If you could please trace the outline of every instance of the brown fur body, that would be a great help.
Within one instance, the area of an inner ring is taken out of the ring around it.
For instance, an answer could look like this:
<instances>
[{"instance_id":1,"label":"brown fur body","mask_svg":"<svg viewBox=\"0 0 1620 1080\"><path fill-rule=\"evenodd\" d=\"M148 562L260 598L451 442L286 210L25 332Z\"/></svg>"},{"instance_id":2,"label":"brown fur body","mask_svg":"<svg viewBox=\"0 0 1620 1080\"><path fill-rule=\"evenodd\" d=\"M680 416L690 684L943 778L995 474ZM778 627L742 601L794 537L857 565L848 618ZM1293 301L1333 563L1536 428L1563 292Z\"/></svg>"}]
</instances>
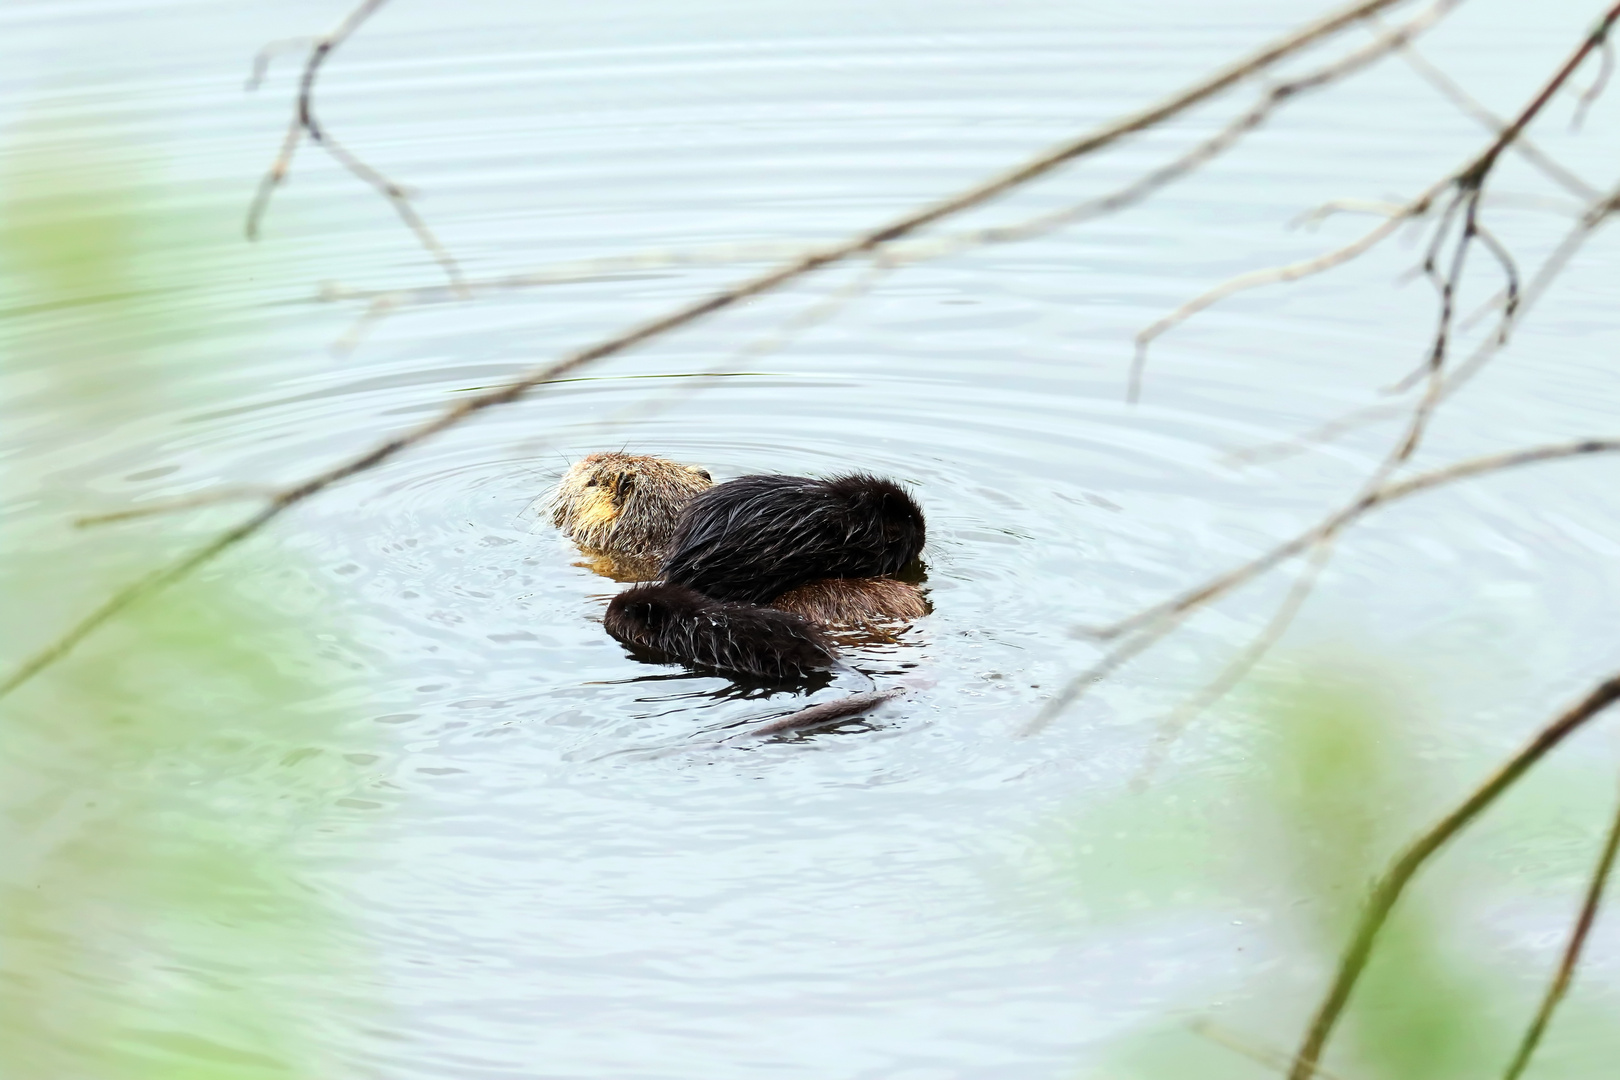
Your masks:
<instances>
[{"instance_id":1,"label":"brown fur body","mask_svg":"<svg viewBox=\"0 0 1620 1080\"><path fill-rule=\"evenodd\" d=\"M929 608L920 591L915 585L892 578L869 577L819 579L785 592L768 602L771 608L800 615L814 623L833 630L880 632L897 624L906 624L928 613Z\"/></svg>"}]
</instances>

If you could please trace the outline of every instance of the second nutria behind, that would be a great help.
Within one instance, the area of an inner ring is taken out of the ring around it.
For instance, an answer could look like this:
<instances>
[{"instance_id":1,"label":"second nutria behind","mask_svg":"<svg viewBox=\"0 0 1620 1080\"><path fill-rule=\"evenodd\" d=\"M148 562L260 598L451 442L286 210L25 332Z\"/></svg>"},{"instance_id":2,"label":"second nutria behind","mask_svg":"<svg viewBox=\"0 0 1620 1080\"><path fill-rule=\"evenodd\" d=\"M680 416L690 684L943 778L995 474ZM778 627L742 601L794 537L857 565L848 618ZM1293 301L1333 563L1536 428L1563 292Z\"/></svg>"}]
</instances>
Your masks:
<instances>
[{"instance_id":1,"label":"second nutria behind","mask_svg":"<svg viewBox=\"0 0 1620 1080\"><path fill-rule=\"evenodd\" d=\"M867 578L894 575L919 555L927 538L922 512L906 491L893 482L863 473L823 480L781 475L748 475L713 487L694 497L680 516L660 573L666 581L688 587L718 600L763 604L794 588L822 578Z\"/></svg>"}]
</instances>

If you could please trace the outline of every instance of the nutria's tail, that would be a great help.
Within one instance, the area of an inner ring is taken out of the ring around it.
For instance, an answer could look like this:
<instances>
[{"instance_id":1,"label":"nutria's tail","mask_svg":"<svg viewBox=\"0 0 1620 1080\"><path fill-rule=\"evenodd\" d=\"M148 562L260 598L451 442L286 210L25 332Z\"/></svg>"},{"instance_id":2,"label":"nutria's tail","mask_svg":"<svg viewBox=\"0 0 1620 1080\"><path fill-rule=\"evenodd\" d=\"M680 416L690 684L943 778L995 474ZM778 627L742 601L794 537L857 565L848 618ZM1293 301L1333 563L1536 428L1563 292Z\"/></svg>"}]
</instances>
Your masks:
<instances>
[{"instance_id":1,"label":"nutria's tail","mask_svg":"<svg viewBox=\"0 0 1620 1080\"><path fill-rule=\"evenodd\" d=\"M713 600L686 586L654 583L634 587L618 594L609 605L603 624L608 633L623 643L656 652L674 660L727 673L775 681L798 679L811 671L827 669L837 662L833 645L816 626L800 616L754 605Z\"/></svg>"}]
</instances>

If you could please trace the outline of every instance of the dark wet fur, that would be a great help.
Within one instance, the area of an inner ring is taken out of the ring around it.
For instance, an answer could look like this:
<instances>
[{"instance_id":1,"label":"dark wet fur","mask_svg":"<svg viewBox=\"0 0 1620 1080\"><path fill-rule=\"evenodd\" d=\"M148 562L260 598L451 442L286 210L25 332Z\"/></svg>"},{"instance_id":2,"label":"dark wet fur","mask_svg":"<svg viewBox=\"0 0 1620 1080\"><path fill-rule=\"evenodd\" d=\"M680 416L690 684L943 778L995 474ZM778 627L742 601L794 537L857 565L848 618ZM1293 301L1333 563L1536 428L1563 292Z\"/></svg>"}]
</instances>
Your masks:
<instances>
[{"instance_id":1,"label":"dark wet fur","mask_svg":"<svg viewBox=\"0 0 1620 1080\"><path fill-rule=\"evenodd\" d=\"M922 512L906 491L891 481L859 473L827 480L775 475L745 476L713 487L694 498L682 513L660 574L668 583L684 585L714 599L760 604L815 579L892 576L918 556L927 538Z\"/></svg>"},{"instance_id":2,"label":"dark wet fur","mask_svg":"<svg viewBox=\"0 0 1620 1080\"><path fill-rule=\"evenodd\" d=\"M609 634L627 645L695 666L767 681L789 681L801 678L808 672L827 668L835 662L834 647L818 628L800 616L757 606L714 600L680 584L654 583L634 587L618 594L609 605L603 624Z\"/></svg>"}]
</instances>

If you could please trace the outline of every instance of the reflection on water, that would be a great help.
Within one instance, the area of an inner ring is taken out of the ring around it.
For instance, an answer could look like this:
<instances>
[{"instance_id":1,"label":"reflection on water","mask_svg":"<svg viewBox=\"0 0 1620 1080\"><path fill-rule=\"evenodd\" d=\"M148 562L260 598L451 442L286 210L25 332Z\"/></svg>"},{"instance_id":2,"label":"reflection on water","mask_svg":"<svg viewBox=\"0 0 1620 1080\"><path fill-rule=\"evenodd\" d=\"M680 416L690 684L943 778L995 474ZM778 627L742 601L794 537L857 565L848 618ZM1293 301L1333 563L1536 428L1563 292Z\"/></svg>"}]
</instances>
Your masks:
<instances>
[{"instance_id":1,"label":"reflection on water","mask_svg":"<svg viewBox=\"0 0 1620 1080\"><path fill-rule=\"evenodd\" d=\"M768 350L751 349L864 273L855 267L623 356L327 493L6 708L8 836L62 853L76 906L24 903L32 869L5 878L22 938L22 969L104 1009L92 1022L193 1062L229 1046L266 1071L438 1076L1058 1075L1171 1008L1222 1000L1267 964L1289 1009L1263 1037L1287 1042L1320 981L1221 899L1123 929L1050 923L999 887L1045 821L1120 795L1150 749L1158 718L1256 626L1284 582L1236 599L1109 683L1039 740L1012 737L1055 686L1097 654L1066 628L1110 620L1250 556L1354 487L1389 435L1376 427L1314 454L1247 471L1221 464L1225 451L1293 436L1405 374L1432 329L1433 297L1391 285L1413 256L1397 244L1334 277L1234 300L1159 342L1141 407L1121 403L1131 335L1213 281L1348 241L1364 224L1337 217L1308 233L1279 226L1324 199L1417 191L1480 145L1480 130L1405 70L1393 65L1284 114L1238 153L1131 214L1049 237L898 270ZM386 290L442 280L382 200L317 155L302 156L255 246L241 240L241 212L284 127L292 68L244 97L245 62L262 42L330 27L338 8L303 0L282 6L101 4L87 28L41 3L0 10L2 108L48 118L49 144L73 117L100 116L120 154L62 168L97 182L96 226L7 260L1 328L7 596L6 655L38 643L106 590L235 514L229 507L75 534L71 517L236 484L289 482L519 371L746 274L752 263L644 270L390 314L346 357L331 353L359 310L313 300L321 281ZM474 0L454 10L394 2L332 60L321 112L341 140L420 193L423 214L477 277L602 257L836 236L948 191L1183 82L1303 15L1286 2L1102 12L1086 5L610 4L586 12ZM529 508L580 454L619 447L703 464L714 474L879 472L910 485L929 516L929 615L897 641L853 649L852 663L908 697L832 734L715 748L711 732L792 707L714 678L635 663L598 625L615 590ZM1430 716L1419 747L1436 794L1412 813L1424 818L1611 658L1614 492L1594 466L1497 478L1392 510L1348 536L1297 632L1305 640L1353 635L1422 669ZM1601 239L1496 367L1436 431L1430 460L1607 429L1613 266ZM1544 858L1544 833L1503 825L1490 852L1509 872L1481 896L1529 995L1598 828L1584 811L1556 814L1561 855ZM1500 112L1513 108L1591 14L1575 2L1523 9L1481 0L1433 39L1432 55ZM1140 173L1222 121L1217 107L1034 189L986 219L1056 209ZM1160 773L1167 787L1242 771L1240 710L1183 738ZM1601 183L1615 112L1603 101L1580 132L1538 131L1548 150ZM1522 203L1493 209L1493 227L1525 256L1545 251L1564 223ZM28 122L4 112L7 175L30 166ZM92 279L112 243L141 253L137 277ZM137 851L143 875L200 882L182 898L120 868ZM201 1013L178 1003L200 986L237 987ZM1614 979L1612 937L1594 944L1593 982ZM1535 194L1537 178L1510 162L1504 187ZM106 817L70 814L82 788Z\"/></svg>"}]
</instances>

